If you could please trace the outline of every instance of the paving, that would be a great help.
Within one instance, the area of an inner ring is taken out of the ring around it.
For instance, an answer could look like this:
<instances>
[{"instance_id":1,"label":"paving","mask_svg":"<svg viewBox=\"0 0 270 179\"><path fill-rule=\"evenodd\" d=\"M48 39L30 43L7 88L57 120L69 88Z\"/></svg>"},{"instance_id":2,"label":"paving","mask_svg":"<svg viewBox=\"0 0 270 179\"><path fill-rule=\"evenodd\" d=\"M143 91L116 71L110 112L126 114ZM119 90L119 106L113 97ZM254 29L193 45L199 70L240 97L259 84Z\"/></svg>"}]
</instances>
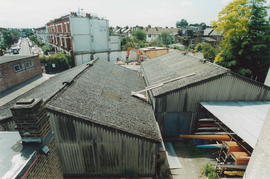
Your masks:
<instances>
[{"instance_id":1,"label":"paving","mask_svg":"<svg viewBox=\"0 0 270 179\"><path fill-rule=\"evenodd\" d=\"M215 159L214 150L210 150L210 151L198 149L193 145L189 143L181 142L175 142L174 144L174 148L177 155L181 164L182 164L182 168L178 169L173 169L171 170L172 176L173 179L197 179L204 178L204 177L200 175L202 174L203 168L206 164L211 163L215 164Z\"/></svg>"}]
</instances>

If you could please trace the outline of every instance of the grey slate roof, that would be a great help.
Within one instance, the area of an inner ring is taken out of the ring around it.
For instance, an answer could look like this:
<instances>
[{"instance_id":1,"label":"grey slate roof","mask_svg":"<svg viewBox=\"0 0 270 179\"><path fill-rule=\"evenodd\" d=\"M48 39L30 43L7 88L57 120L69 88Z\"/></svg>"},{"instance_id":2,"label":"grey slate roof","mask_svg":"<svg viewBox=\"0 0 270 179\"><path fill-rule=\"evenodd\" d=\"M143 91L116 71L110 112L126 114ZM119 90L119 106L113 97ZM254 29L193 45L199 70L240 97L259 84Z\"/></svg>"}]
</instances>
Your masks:
<instances>
[{"instance_id":1,"label":"grey slate roof","mask_svg":"<svg viewBox=\"0 0 270 179\"><path fill-rule=\"evenodd\" d=\"M22 95L18 97L6 104L2 106L0 106L0 120L12 117L12 113L11 113L10 109L19 99L26 98L43 98L44 102L51 98L54 94L64 87L63 82L70 81L77 75L86 68L86 65L81 65L68 70L61 73L51 78L38 86L34 88Z\"/></svg>"},{"instance_id":2,"label":"grey slate roof","mask_svg":"<svg viewBox=\"0 0 270 179\"><path fill-rule=\"evenodd\" d=\"M5 56L0 56L0 64L2 64L10 62L19 60L28 58L32 57L36 57L35 56L29 55L23 55L25 56L21 55L9 55Z\"/></svg>"},{"instance_id":3,"label":"grey slate roof","mask_svg":"<svg viewBox=\"0 0 270 179\"><path fill-rule=\"evenodd\" d=\"M150 105L141 100L131 96L131 91L137 91L145 88L144 82L137 72L125 68L102 60L97 60L92 67L87 69L77 78L74 81L70 86L53 97L47 105L49 109L57 111L89 121L94 123L113 128L135 135L156 141L160 141L161 139L159 130L155 120L154 114Z\"/></svg>"},{"instance_id":4,"label":"grey slate roof","mask_svg":"<svg viewBox=\"0 0 270 179\"><path fill-rule=\"evenodd\" d=\"M158 96L165 93L178 89L182 88L188 85L218 76L229 72L229 70L215 64L208 62L202 62L199 58L189 55L185 55L177 51L175 51L148 61L144 62L141 67L146 81L148 86L159 83L169 80L195 73L195 75L174 81L163 85L157 88L152 89L153 96Z\"/></svg>"}]
</instances>

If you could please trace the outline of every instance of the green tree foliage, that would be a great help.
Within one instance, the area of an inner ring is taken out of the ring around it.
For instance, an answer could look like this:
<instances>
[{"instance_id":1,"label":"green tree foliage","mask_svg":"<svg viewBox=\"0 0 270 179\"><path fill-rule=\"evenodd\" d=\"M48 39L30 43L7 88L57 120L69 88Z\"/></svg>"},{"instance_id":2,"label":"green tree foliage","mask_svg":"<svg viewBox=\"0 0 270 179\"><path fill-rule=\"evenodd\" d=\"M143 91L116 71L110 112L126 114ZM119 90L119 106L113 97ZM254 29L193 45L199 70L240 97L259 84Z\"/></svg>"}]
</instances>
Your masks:
<instances>
[{"instance_id":1,"label":"green tree foliage","mask_svg":"<svg viewBox=\"0 0 270 179\"><path fill-rule=\"evenodd\" d=\"M162 43L166 45L172 44L174 42L174 38L168 33L164 32L162 34L161 32L160 38Z\"/></svg>"},{"instance_id":2,"label":"green tree foliage","mask_svg":"<svg viewBox=\"0 0 270 179\"><path fill-rule=\"evenodd\" d=\"M206 164L203 169L203 175L207 177L209 178L207 179L218 179L218 174L217 176L216 170L212 164Z\"/></svg>"},{"instance_id":3,"label":"green tree foliage","mask_svg":"<svg viewBox=\"0 0 270 179\"><path fill-rule=\"evenodd\" d=\"M224 39L221 43L221 50L215 58L215 62L219 64L229 68L236 72L246 76L257 80L263 82L266 75L267 70L269 66L269 54L270 48L269 46L270 42L269 21L266 20L267 14L265 4L266 4L265 0L234 0L222 10L219 14L218 20L213 23L215 29L223 33Z\"/></svg>"},{"instance_id":4,"label":"green tree foliage","mask_svg":"<svg viewBox=\"0 0 270 179\"><path fill-rule=\"evenodd\" d=\"M41 56L40 59L41 63L44 64L45 68L46 68L46 72L60 72L70 68L74 66L73 60L72 59L70 55L63 53L58 53L48 56ZM54 66L56 67L53 67Z\"/></svg>"},{"instance_id":5,"label":"green tree foliage","mask_svg":"<svg viewBox=\"0 0 270 179\"><path fill-rule=\"evenodd\" d=\"M134 37L138 40L145 41L146 39L146 33L142 30L138 29L140 30L137 30L132 33Z\"/></svg>"},{"instance_id":6,"label":"green tree foliage","mask_svg":"<svg viewBox=\"0 0 270 179\"><path fill-rule=\"evenodd\" d=\"M46 55L48 55L48 52L54 51L53 50L52 46L49 45L44 43L40 40L38 39L36 35L32 35L28 37L30 38L29 39L42 49L43 53Z\"/></svg>"},{"instance_id":7,"label":"green tree foliage","mask_svg":"<svg viewBox=\"0 0 270 179\"><path fill-rule=\"evenodd\" d=\"M159 39L161 38L156 39L152 40L149 44L149 46L162 47L164 46L163 42Z\"/></svg>"},{"instance_id":8,"label":"green tree foliage","mask_svg":"<svg viewBox=\"0 0 270 179\"><path fill-rule=\"evenodd\" d=\"M41 48L42 48L43 53L46 55L48 55L48 52L54 51L53 50L52 46L44 44Z\"/></svg>"},{"instance_id":9,"label":"green tree foliage","mask_svg":"<svg viewBox=\"0 0 270 179\"><path fill-rule=\"evenodd\" d=\"M13 30L4 30L1 32L0 45L0 49L4 49L3 50L10 48L13 44L17 42L19 38L19 33L17 31Z\"/></svg>"},{"instance_id":10,"label":"green tree foliage","mask_svg":"<svg viewBox=\"0 0 270 179\"><path fill-rule=\"evenodd\" d=\"M28 37L30 38L29 39L37 45L37 46L42 47L44 45L45 45L42 41L38 39L36 35L32 35Z\"/></svg>"},{"instance_id":11,"label":"green tree foliage","mask_svg":"<svg viewBox=\"0 0 270 179\"><path fill-rule=\"evenodd\" d=\"M181 28L179 27L184 27L188 26L188 24L187 20L183 19L180 20L182 21L177 21L176 23L176 27Z\"/></svg>"},{"instance_id":12,"label":"green tree foliage","mask_svg":"<svg viewBox=\"0 0 270 179\"><path fill-rule=\"evenodd\" d=\"M207 43L203 42L205 43L200 43L196 45L195 50L197 52L202 52L205 59L207 59L211 61L213 61L215 58L217 51L218 50L214 48L211 44Z\"/></svg>"}]
</instances>

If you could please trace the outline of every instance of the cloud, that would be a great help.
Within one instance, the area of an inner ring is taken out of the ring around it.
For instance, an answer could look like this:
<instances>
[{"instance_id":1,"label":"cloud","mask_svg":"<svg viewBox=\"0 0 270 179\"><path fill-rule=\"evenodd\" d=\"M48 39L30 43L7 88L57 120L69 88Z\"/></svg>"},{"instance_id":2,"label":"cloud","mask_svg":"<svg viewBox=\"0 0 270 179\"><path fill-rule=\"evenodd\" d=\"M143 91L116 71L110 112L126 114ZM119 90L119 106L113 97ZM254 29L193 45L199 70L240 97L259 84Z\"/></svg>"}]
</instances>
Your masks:
<instances>
[{"instance_id":1,"label":"cloud","mask_svg":"<svg viewBox=\"0 0 270 179\"><path fill-rule=\"evenodd\" d=\"M226 5L230 3L231 2L233 1L231 0L223 0L221 1L223 5Z\"/></svg>"},{"instance_id":2,"label":"cloud","mask_svg":"<svg viewBox=\"0 0 270 179\"><path fill-rule=\"evenodd\" d=\"M188 1L181 1L180 4L181 7L188 7L192 6L192 2Z\"/></svg>"}]
</instances>

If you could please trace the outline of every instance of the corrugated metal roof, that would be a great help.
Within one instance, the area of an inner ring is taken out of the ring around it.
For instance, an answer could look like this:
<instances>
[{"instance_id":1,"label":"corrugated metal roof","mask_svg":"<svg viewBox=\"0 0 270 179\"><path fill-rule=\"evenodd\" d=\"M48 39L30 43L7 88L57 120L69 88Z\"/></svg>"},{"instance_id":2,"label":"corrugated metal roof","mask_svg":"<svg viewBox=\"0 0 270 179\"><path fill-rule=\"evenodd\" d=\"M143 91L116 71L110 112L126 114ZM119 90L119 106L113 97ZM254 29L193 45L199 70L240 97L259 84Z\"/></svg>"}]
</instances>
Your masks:
<instances>
[{"instance_id":1,"label":"corrugated metal roof","mask_svg":"<svg viewBox=\"0 0 270 179\"><path fill-rule=\"evenodd\" d=\"M8 55L4 56L1 56L0 59L0 64L2 64L10 62L19 60L28 58L32 57L36 57L35 56L29 55L21 56L23 55Z\"/></svg>"},{"instance_id":2,"label":"corrugated metal roof","mask_svg":"<svg viewBox=\"0 0 270 179\"><path fill-rule=\"evenodd\" d=\"M160 135L151 106L143 101L131 96L131 91L137 91L146 87L141 76L135 71L101 60L97 60L94 65L87 69L77 78L74 81L71 85L56 96L48 103L48 107L52 110L58 111L73 116L95 123L117 129L131 134L158 141L161 139Z\"/></svg>"},{"instance_id":3,"label":"corrugated metal roof","mask_svg":"<svg viewBox=\"0 0 270 179\"><path fill-rule=\"evenodd\" d=\"M263 102L258 101L254 102L201 102L201 105L205 108L221 121L235 133L240 137L252 147L254 148L258 139L261 130L266 117L267 113L270 108L270 102Z\"/></svg>"},{"instance_id":4,"label":"corrugated metal roof","mask_svg":"<svg viewBox=\"0 0 270 179\"><path fill-rule=\"evenodd\" d=\"M30 159L34 156L36 149L28 145L23 146L21 143L21 137L19 133L20 132L2 132L4 131L0 132L0 155L0 178L6 179L9 178L16 178L18 175L30 161Z\"/></svg>"},{"instance_id":5,"label":"corrugated metal roof","mask_svg":"<svg viewBox=\"0 0 270 179\"><path fill-rule=\"evenodd\" d=\"M176 78L194 73L195 75L168 83L152 90L154 96L158 96L167 92L184 87L188 85L208 79L217 76L227 73L230 70L209 62L202 62L199 58L189 55L185 55L178 51L174 51L167 54L145 62L142 65L142 69L147 82L151 85L159 83Z\"/></svg>"}]
</instances>

